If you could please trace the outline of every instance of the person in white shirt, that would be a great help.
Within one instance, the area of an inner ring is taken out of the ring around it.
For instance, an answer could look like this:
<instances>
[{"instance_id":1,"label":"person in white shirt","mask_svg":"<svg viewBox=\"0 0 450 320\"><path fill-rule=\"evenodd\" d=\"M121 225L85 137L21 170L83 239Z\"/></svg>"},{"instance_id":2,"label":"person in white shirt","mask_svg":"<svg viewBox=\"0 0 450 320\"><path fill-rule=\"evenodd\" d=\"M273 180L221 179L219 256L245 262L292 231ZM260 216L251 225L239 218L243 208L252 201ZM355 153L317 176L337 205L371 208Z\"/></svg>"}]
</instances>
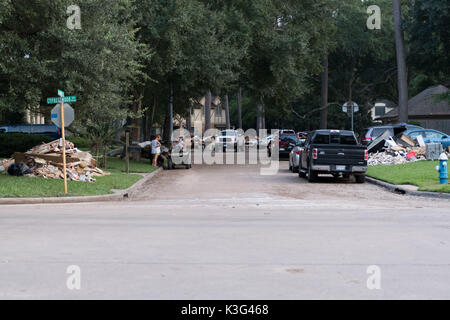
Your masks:
<instances>
[{"instance_id":1,"label":"person in white shirt","mask_svg":"<svg viewBox=\"0 0 450 320\"><path fill-rule=\"evenodd\" d=\"M152 165L156 167L157 165L158 157L160 156L161 152L161 146L160 139L161 139L160 135L157 135L153 141L151 142L152 158L153 160Z\"/></svg>"}]
</instances>

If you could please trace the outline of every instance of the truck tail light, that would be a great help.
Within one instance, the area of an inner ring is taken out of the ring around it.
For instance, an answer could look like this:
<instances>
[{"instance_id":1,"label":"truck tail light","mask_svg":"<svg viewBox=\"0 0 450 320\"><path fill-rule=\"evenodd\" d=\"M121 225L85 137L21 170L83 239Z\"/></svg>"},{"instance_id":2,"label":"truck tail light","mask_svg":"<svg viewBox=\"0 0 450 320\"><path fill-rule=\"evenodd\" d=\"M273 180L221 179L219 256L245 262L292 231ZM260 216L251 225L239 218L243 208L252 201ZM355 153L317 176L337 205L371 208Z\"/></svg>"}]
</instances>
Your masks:
<instances>
[{"instance_id":1,"label":"truck tail light","mask_svg":"<svg viewBox=\"0 0 450 320\"><path fill-rule=\"evenodd\" d=\"M365 150L365 155L364 160L367 161L368 159L368 150Z\"/></svg>"},{"instance_id":2,"label":"truck tail light","mask_svg":"<svg viewBox=\"0 0 450 320\"><path fill-rule=\"evenodd\" d=\"M314 160L318 159L318 149L313 149L313 158Z\"/></svg>"},{"instance_id":3,"label":"truck tail light","mask_svg":"<svg viewBox=\"0 0 450 320\"><path fill-rule=\"evenodd\" d=\"M361 140L367 142L371 142L372 140L372 138L369 138L365 137Z\"/></svg>"}]
</instances>

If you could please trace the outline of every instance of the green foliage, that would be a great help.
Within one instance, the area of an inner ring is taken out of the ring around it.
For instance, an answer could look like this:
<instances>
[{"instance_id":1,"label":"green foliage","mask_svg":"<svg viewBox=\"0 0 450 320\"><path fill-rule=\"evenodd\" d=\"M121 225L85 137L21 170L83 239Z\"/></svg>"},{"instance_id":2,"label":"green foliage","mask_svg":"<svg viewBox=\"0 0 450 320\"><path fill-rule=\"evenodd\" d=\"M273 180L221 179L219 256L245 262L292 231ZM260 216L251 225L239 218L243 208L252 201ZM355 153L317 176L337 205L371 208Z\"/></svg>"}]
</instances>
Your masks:
<instances>
[{"instance_id":1,"label":"green foliage","mask_svg":"<svg viewBox=\"0 0 450 320\"><path fill-rule=\"evenodd\" d=\"M7 158L11 157L14 152L25 152L33 147L42 143L47 143L53 140L50 137L38 135L17 133L5 133L0 135L0 157L4 157Z\"/></svg>"},{"instance_id":2,"label":"green foliage","mask_svg":"<svg viewBox=\"0 0 450 320\"><path fill-rule=\"evenodd\" d=\"M86 150L91 148L93 143L92 142L89 138L78 136L69 136L71 137L66 137L66 139L74 144L76 148L82 149Z\"/></svg>"}]
</instances>

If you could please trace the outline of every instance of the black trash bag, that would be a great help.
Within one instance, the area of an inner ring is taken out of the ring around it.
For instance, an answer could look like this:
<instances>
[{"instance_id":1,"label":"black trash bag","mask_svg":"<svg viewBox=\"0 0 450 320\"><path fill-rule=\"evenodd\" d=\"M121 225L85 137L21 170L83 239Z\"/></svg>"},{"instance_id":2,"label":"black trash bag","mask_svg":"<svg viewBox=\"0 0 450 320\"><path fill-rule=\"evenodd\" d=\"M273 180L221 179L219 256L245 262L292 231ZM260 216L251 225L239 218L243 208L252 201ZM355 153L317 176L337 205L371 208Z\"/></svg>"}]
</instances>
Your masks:
<instances>
[{"instance_id":1,"label":"black trash bag","mask_svg":"<svg viewBox=\"0 0 450 320\"><path fill-rule=\"evenodd\" d=\"M8 169L8 174L12 175L13 176L22 176L26 174L31 174L32 172L31 170L25 163L21 162L17 164L11 164Z\"/></svg>"}]
</instances>

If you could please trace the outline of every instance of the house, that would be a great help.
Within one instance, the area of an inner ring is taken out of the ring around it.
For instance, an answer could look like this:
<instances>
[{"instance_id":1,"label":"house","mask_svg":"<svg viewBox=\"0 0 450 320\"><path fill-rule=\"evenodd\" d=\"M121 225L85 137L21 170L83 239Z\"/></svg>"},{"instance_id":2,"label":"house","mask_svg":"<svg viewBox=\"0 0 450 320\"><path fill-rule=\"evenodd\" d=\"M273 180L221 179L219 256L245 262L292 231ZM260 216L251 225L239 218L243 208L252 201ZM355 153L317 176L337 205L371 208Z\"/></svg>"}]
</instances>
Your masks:
<instances>
[{"instance_id":1,"label":"house","mask_svg":"<svg viewBox=\"0 0 450 320\"><path fill-rule=\"evenodd\" d=\"M377 100L371 110L371 115L372 121L379 121L379 118L384 116L391 111L396 108L396 107L395 103L389 100Z\"/></svg>"},{"instance_id":2,"label":"house","mask_svg":"<svg viewBox=\"0 0 450 320\"><path fill-rule=\"evenodd\" d=\"M190 109L190 117L186 120L176 121L179 123L186 123L186 121L190 121L190 126L186 125L186 127L191 127L191 133L195 135L199 136L203 134L205 130L205 107L206 97L204 96L197 100L192 99L191 102L192 107ZM225 111L222 105L220 97L216 96L212 96L211 103L211 116L210 120L211 128L215 128L221 130L226 129L226 118Z\"/></svg>"},{"instance_id":3,"label":"house","mask_svg":"<svg viewBox=\"0 0 450 320\"><path fill-rule=\"evenodd\" d=\"M442 85L438 85L427 89L420 93L408 101L408 107L409 121L413 121L419 123L422 127L432 129L438 130L447 134L450 134L450 107L447 99L438 102L436 99L437 96L447 93L449 89ZM378 119L383 121L383 123L389 123L398 122L398 107L383 115L385 116L378 117Z\"/></svg>"}]
</instances>

